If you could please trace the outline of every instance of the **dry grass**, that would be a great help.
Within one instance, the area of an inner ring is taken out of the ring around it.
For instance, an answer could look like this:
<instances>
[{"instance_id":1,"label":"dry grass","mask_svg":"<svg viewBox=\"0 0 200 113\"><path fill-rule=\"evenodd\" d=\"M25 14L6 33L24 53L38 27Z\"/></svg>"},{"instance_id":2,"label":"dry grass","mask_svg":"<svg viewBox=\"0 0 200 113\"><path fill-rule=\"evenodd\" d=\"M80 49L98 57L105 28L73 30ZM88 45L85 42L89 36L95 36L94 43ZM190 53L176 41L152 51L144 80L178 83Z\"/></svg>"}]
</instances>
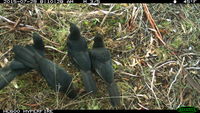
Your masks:
<instances>
[{"instance_id":1,"label":"dry grass","mask_svg":"<svg viewBox=\"0 0 200 113\"><path fill-rule=\"evenodd\" d=\"M170 49L165 46L156 38L143 10L142 4L122 4L93 6L80 4L34 5L30 4L24 5L2 5L0 7L0 15L5 17L13 21L32 26L43 36L47 47L46 54L48 58L64 67L70 74L74 75L74 81L75 86L83 90L83 85L78 72L70 63L65 54L65 43L66 37L69 33L69 26L66 22L66 19L77 24L81 29L82 34L87 40L90 48L93 43L91 39L98 32L104 35L104 40L112 55L113 63L115 70L115 78L122 94L122 105L117 109L175 109L180 106L195 106L200 108L200 93L186 80L187 76L191 76L195 81L199 82L200 69L200 38L199 34L200 30L200 16L199 12L200 4L186 5L180 4L176 5L172 4L148 4L149 10L163 38L163 40ZM19 76L9 85L0 91L0 108L3 109L113 109L108 100L108 95L102 80L98 76L96 79L99 91L97 95L84 94L75 100L71 100L63 95L56 93L48 87L45 81L37 72L33 71L24 75ZM14 29L7 28L13 26L4 21L0 20L0 65L5 65L5 59L12 61L13 54L10 50L14 45L18 44L23 45L31 42L31 33L29 29L21 29L17 27ZM14 85L18 85L17 89Z\"/></svg>"}]
</instances>

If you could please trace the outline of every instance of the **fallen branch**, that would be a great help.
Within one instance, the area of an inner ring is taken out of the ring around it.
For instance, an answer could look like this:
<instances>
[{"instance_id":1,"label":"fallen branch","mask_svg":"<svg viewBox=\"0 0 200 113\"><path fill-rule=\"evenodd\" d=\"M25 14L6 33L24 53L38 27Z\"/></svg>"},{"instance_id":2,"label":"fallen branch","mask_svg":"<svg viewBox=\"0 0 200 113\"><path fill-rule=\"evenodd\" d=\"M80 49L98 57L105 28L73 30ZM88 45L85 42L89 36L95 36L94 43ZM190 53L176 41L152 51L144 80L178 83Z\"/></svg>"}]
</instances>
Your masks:
<instances>
[{"instance_id":1,"label":"fallen branch","mask_svg":"<svg viewBox=\"0 0 200 113\"><path fill-rule=\"evenodd\" d=\"M167 45L166 44L163 40L162 36L154 20L152 17L152 15L150 13L146 4L143 4L144 11L147 17L147 18L149 21L151 25L151 26L155 31L154 32L157 38L161 41L163 45Z\"/></svg>"}]
</instances>

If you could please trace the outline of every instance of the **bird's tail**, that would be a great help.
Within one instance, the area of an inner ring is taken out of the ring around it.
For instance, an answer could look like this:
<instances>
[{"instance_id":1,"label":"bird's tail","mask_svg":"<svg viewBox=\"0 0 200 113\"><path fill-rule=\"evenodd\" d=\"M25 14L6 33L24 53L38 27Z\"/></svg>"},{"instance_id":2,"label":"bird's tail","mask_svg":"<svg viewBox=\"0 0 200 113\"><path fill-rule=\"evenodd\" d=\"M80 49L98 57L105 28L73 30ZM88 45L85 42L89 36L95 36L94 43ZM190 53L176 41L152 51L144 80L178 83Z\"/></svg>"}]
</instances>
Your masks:
<instances>
[{"instance_id":1,"label":"bird's tail","mask_svg":"<svg viewBox=\"0 0 200 113\"><path fill-rule=\"evenodd\" d=\"M18 75L20 75L27 72L29 70L12 70L10 67L10 65L5 67L0 69L0 90L4 88L6 86Z\"/></svg>"},{"instance_id":2,"label":"bird's tail","mask_svg":"<svg viewBox=\"0 0 200 113\"><path fill-rule=\"evenodd\" d=\"M31 46L25 46L27 47L19 46L18 45L13 47L13 51L15 54L14 58L18 61L22 63L26 66L30 68L36 69L38 68L38 64L36 62L34 57L35 55L36 50L35 52L33 48L31 51Z\"/></svg>"},{"instance_id":3,"label":"bird's tail","mask_svg":"<svg viewBox=\"0 0 200 113\"><path fill-rule=\"evenodd\" d=\"M18 61L16 61L15 59L11 61L10 66L9 64L10 69L14 70L25 69L27 68L25 65Z\"/></svg>"},{"instance_id":4,"label":"bird's tail","mask_svg":"<svg viewBox=\"0 0 200 113\"><path fill-rule=\"evenodd\" d=\"M108 84L107 90L108 90L110 98L110 101L113 107L119 106L120 104L120 94L117 84L114 82L110 83L112 84Z\"/></svg>"},{"instance_id":5,"label":"bird's tail","mask_svg":"<svg viewBox=\"0 0 200 113\"><path fill-rule=\"evenodd\" d=\"M74 87L73 84L70 84L70 85L67 92L67 96L72 99L76 97L77 97L77 92Z\"/></svg>"},{"instance_id":6,"label":"bird's tail","mask_svg":"<svg viewBox=\"0 0 200 113\"><path fill-rule=\"evenodd\" d=\"M34 44L33 45L34 47L40 55L44 56L45 50L44 46L45 48L44 43L40 35L39 34L34 32L33 35L33 40Z\"/></svg>"},{"instance_id":7,"label":"bird's tail","mask_svg":"<svg viewBox=\"0 0 200 113\"><path fill-rule=\"evenodd\" d=\"M4 88L4 87L10 83L10 81L12 81L15 77L15 75L13 74L8 74L12 71L7 67L3 67L5 68L1 68L0 71L0 89Z\"/></svg>"},{"instance_id":8,"label":"bird's tail","mask_svg":"<svg viewBox=\"0 0 200 113\"><path fill-rule=\"evenodd\" d=\"M91 92L94 93L97 91L96 84L92 76L92 75L91 71L82 71L81 69L81 73L83 81L85 88L88 93L90 92L91 94Z\"/></svg>"}]
</instances>

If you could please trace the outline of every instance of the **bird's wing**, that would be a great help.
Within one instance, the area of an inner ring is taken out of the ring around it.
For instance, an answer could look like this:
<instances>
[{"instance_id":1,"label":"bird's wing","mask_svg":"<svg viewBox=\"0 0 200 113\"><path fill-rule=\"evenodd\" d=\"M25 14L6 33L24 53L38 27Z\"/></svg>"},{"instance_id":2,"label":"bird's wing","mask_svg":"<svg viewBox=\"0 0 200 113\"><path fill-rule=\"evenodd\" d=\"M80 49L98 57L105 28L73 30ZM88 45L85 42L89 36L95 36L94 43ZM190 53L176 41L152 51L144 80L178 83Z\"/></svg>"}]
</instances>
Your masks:
<instances>
[{"instance_id":1,"label":"bird's wing","mask_svg":"<svg viewBox=\"0 0 200 113\"><path fill-rule=\"evenodd\" d=\"M14 59L10 64L11 65L9 65L12 70L24 69L27 68L24 64Z\"/></svg>"},{"instance_id":2,"label":"bird's wing","mask_svg":"<svg viewBox=\"0 0 200 113\"><path fill-rule=\"evenodd\" d=\"M18 75L24 74L25 73L29 71L29 69L25 68L27 69L23 69L13 70L11 69L10 65L3 68L0 68L0 90L6 86Z\"/></svg>"},{"instance_id":3,"label":"bird's wing","mask_svg":"<svg viewBox=\"0 0 200 113\"><path fill-rule=\"evenodd\" d=\"M87 48L87 44L85 49L85 44L81 45L80 44L80 47L77 47L79 45L73 45L71 41L69 39L67 42L68 52L68 54L71 59L76 66L78 66L79 69L84 70L90 70L91 68L91 63L89 55ZM82 46L84 47L82 48L80 48Z\"/></svg>"},{"instance_id":4,"label":"bird's wing","mask_svg":"<svg viewBox=\"0 0 200 113\"><path fill-rule=\"evenodd\" d=\"M40 57L36 57L36 62L38 63L39 67L40 70L43 76L46 80L49 86L54 88L55 90L56 78L56 65L55 65L50 61L45 58L42 57L38 58Z\"/></svg>"},{"instance_id":5,"label":"bird's wing","mask_svg":"<svg viewBox=\"0 0 200 113\"><path fill-rule=\"evenodd\" d=\"M81 70L90 70L91 68L91 63L90 59L89 54L88 52L72 52L72 58L74 62L78 65Z\"/></svg>"},{"instance_id":6,"label":"bird's wing","mask_svg":"<svg viewBox=\"0 0 200 113\"><path fill-rule=\"evenodd\" d=\"M72 81L72 77L61 67L57 65L51 61L45 58L42 57L39 59L36 58L36 60L38 63L40 67L40 69L49 86L55 90L56 91L62 92L64 93L68 93L68 92L73 90Z\"/></svg>"},{"instance_id":7,"label":"bird's wing","mask_svg":"<svg viewBox=\"0 0 200 113\"><path fill-rule=\"evenodd\" d=\"M95 70L101 78L107 82L108 83L112 83L114 81L114 77L112 65L110 65L110 61L104 62L95 61L94 64L95 62Z\"/></svg>"},{"instance_id":8,"label":"bird's wing","mask_svg":"<svg viewBox=\"0 0 200 113\"><path fill-rule=\"evenodd\" d=\"M93 49L90 51L90 55L93 69L95 70L100 77L108 83L112 83L112 82L114 79L114 77L112 65L109 51L108 51L104 48L100 48L102 49Z\"/></svg>"},{"instance_id":9,"label":"bird's wing","mask_svg":"<svg viewBox=\"0 0 200 113\"><path fill-rule=\"evenodd\" d=\"M37 65L34 59L34 55L36 55L31 51L25 47L19 46L14 46L13 49L13 51L15 54L14 58L18 61L19 61L28 67L32 68L36 68ZM26 46L29 47L31 46Z\"/></svg>"},{"instance_id":10,"label":"bird's wing","mask_svg":"<svg viewBox=\"0 0 200 113\"><path fill-rule=\"evenodd\" d=\"M111 56L109 51L105 48L101 48L99 49L95 49L91 50L90 54L92 57L92 58L101 62L105 62L111 59Z\"/></svg>"}]
</instances>

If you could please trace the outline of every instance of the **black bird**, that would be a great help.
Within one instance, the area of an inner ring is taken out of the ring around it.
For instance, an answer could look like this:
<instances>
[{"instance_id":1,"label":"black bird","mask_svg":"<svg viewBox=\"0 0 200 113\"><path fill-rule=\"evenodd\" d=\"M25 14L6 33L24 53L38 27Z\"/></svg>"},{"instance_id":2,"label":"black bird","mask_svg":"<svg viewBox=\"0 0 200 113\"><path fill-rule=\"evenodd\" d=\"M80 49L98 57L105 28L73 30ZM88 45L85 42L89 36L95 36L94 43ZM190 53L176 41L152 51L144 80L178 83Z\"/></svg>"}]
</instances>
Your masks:
<instances>
[{"instance_id":1,"label":"black bird","mask_svg":"<svg viewBox=\"0 0 200 113\"><path fill-rule=\"evenodd\" d=\"M0 69L0 90L10 83L17 75L21 75L26 73L32 70L32 68L26 66L22 63L18 61L15 58L9 65ZM33 33L33 43L34 41L33 45L26 45L26 47L32 50L34 49L35 50L41 55L44 56L44 44L42 39L37 33Z\"/></svg>"},{"instance_id":2,"label":"black bird","mask_svg":"<svg viewBox=\"0 0 200 113\"><path fill-rule=\"evenodd\" d=\"M25 68L24 66L25 65L21 65L20 63L16 61L15 60L11 62L13 63L9 65L0 69L0 90L2 89L10 83L17 75L21 75L28 72L30 70L29 68ZM10 67L15 67L13 65L17 66L18 64L19 63L19 67L20 66L24 67L24 68L18 69L13 69Z\"/></svg>"},{"instance_id":3,"label":"black bird","mask_svg":"<svg viewBox=\"0 0 200 113\"><path fill-rule=\"evenodd\" d=\"M80 70L84 85L87 92L95 92L97 91L96 84L92 76L91 67L91 63L88 51L87 43L85 39L81 36L79 29L75 24L71 23L70 24L70 33L68 37L67 42L68 55L70 58L73 64Z\"/></svg>"},{"instance_id":4,"label":"black bird","mask_svg":"<svg viewBox=\"0 0 200 113\"><path fill-rule=\"evenodd\" d=\"M97 34L94 40L94 42L92 50L90 50L90 54L92 65L92 67L93 71L97 73L106 83L108 92L109 92L110 98L111 103L114 107L120 105L120 93L117 85L114 80L114 74L112 66L112 61L110 53L108 49L106 48L105 47L102 37L100 34Z\"/></svg>"},{"instance_id":5,"label":"black bird","mask_svg":"<svg viewBox=\"0 0 200 113\"><path fill-rule=\"evenodd\" d=\"M70 75L62 68L57 65L51 61L47 59L42 56L36 51L30 47L26 48L28 47L18 46L14 46L13 50L15 54L15 58L26 66L37 70L37 71L41 72L42 75L45 79L47 81L48 85L56 91L61 92L67 94L67 96L71 98L75 98L77 95L72 83L72 79L71 75Z\"/></svg>"}]
</instances>

